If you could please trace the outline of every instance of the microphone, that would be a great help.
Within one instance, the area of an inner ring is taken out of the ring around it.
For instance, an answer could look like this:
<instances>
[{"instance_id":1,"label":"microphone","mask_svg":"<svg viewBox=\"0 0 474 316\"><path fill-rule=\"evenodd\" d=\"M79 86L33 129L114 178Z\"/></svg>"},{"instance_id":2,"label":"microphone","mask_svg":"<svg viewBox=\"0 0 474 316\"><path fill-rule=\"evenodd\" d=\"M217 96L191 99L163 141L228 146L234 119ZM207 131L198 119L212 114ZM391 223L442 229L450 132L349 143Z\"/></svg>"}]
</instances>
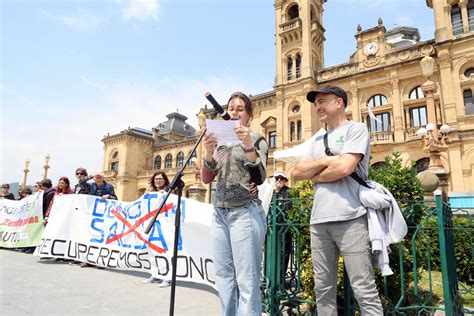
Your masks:
<instances>
[{"instance_id":1,"label":"microphone","mask_svg":"<svg viewBox=\"0 0 474 316\"><path fill-rule=\"evenodd\" d=\"M221 106L208 91L207 93L206 91L205 96L213 106L216 111L220 114L223 120L229 120L230 118L230 116Z\"/></svg>"}]
</instances>

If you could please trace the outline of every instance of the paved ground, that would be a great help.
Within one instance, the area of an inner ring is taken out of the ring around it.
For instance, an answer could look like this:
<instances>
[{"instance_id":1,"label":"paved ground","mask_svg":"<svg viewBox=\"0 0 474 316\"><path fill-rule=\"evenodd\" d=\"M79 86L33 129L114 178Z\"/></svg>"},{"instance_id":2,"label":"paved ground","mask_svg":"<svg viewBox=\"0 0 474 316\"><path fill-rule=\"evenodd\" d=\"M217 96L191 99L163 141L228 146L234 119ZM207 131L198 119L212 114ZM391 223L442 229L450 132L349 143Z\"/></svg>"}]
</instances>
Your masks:
<instances>
[{"instance_id":1,"label":"paved ground","mask_svg":"<svg viewBox=\"0 0 474 316\"><path fill-rule=\"evenodd\" d=\"M7 315L138 315L169 315L169 308L171 288L159 288L157 284L143 284L142 281L149 276L139 272L126 272L106 269L102 270L94 268L81 268L77 265L71 265L50 260L42 260L29 254L20 253L12 250L0 249L0 315ZM178 282L176 288L175 315L219 315L220 311L217 292L208 286L185 282Z\"/></svg>"}]
</instances>

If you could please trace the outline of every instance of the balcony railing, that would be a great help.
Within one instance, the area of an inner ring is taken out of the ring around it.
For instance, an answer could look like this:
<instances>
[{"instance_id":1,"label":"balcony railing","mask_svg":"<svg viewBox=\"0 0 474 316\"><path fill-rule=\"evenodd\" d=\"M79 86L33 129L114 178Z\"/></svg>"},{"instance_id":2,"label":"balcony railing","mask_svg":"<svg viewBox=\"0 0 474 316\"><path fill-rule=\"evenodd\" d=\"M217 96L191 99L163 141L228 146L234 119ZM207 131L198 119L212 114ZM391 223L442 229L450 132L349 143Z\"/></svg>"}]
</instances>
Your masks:
<instances>
[{"instance_id":1,"label":"balcony railing","mask_svg":"<svg viewBox=\"0 0 474 316\"><path fill-rule=\"evenodd\" d=\"M288 22L281 24L280 27L281 31L284 32L290 31L295 29L301 27L301 20L300 18L296 18Z\"/></svg>"},{"instance_id":2,"label":"balcony railing","mask_svg":"<svg viewBox=\"0 0 474 316\"><path fill-rule=\"evenodd\" d=\"M421 126L417 126L419 127L414 127L406 129L405 132L405 141L414 140L418 138L419 138L416 133Z\"/></svg>"},{"instance_id":3,"label":"balcony railing","mask_svg":"<svg viewBox=\"0 0 474 316\"><path fill-rule=\"evenodd\" d=\"M107 178L115 178L117 176L118 172L117 170L106 170L108 171L104 171L104 177Z\"/></svg>"},{"instance_id":4,"label":"balcony railing","mask_svg":"<svg viewBox=\"0 0 474 316\"><path fill-rule=\"evenodd\" d=\"M181 170L181 167L174 167L170 168L163 168L159 170L155 169L153 169L143 170L139 172L138 177L151 177L155 172L160 171L164 171L167 175L174 174ZM195 167L195 163L191 163L186 166L185 171L187 173L193 171Z\"/></svg>"},{"instance_id":5,"label":"balcony railing","mask_svg":"<svg viewBox=\"0 0 474 316\"><path fill-rule=\"evenodd\" d=\"M371 132L369 133L371 142L380 143L392 143L393 141L393 132L388 131L384 132Z\"/></svg>"}]
</instances>

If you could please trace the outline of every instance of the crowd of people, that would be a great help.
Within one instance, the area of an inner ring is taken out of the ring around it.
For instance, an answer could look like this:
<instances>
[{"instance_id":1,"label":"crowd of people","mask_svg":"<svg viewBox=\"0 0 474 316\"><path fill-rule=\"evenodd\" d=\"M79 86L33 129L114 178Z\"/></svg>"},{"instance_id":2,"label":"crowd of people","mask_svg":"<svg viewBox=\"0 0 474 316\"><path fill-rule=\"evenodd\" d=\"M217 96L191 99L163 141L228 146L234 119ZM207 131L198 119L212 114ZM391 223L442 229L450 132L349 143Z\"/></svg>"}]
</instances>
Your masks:
<instances>
[{"instance_id":1,"label":"crowd of people","mask_svg":"<svg viewBox=\"0 0 474 316\"><path fill-rule=\"evenodd\" d=\"M305 160L296 164L291 175L296 180L311 180L314 187L314 199L310 224L311 250L315 275L315 290L318 315L337 315L336 294L337 269L339 255L343 256L350 282L363 315L383 315L383 310L376 286L371 260L366 211L357 195L359 184L349 177L356 172L360 178L367 179L370 150L368 130L364 124L347 120L345 115L348 99L345 90L335 86L329 86L322 89L308 92L306 98L313 106L322 123L327 127L326 135L317 135ZM240 142L236 144L221 144L218 136L207 132L203 139L204 150L201 171L201 181L206 184L216 181L216 187L211 232L215 280L219 295L222 315L262 315L261 284L262 251L267 229L267 220L256 187L267 179L266 166L269 145L263 136L251 130L250 123L253 117L252 101L245 93L237 92L231 95L227 104L227 112L232 120L241 121L234 131ZM106 182L101 172L94 173L90 182L85 168L78 168L75 173L78 181L73 190L67 177L61 177L55 188L48 178L35 185L35 190L44 189L43 204L46 225L55 195L68 194L90 194L106 199L117 199L112 185ZM276 182L275 194L282 199L290 199L287 183L289 177L282 171L276 171L274 175ZM169 185L168 177L162 172L156 172L150 179L150 191L165 192ZM291 233L287 233L282 240L284 263L280 272L284 280L292 252L292 243ZM169 283L153 275L143 283L159 283L168 287ZM12 198L5 183L2 187L2 197ZM279 205L283 216L291 207L291 203Z\"/></svg>"},{"instance_id":2,"label":"crowd of people","mask_svg":"<svg viewBox=\"0 0 474 316\"><path fill-rule=\"evenodd\" d=\"M59 179L55 187L50 179L45 179L34 184L33 188L35 193L43 190L43 224L47 226L52 209L55 197L59 195L68 194L86 194L100 197L104 200L109 199L118 200L114 186L106 181L102 171L95 172L89 175L85 168L79 167L75 172L77 182L72 188L69 178L64 176ZM163 193L167 191L169 186L170 182L166 174L161 171L157 171L149 180L150 186L147 192L159 192ZM168 287L172 283L168 280L160 279L156 276L152 276L142 282L147 284L158 283L160 287ZM15 200L14 195L9 191L10 187L6 182L2 187L0 198ZM19 190L18 201L34 193L29 185ZM55 259L59 261L67 262L71 264L77 263L83 268L93 266L85 262L81 263L65 259ZM32 253L36 247L27 247L20 250L23 252Z\"/></svg>"}]
</instances>

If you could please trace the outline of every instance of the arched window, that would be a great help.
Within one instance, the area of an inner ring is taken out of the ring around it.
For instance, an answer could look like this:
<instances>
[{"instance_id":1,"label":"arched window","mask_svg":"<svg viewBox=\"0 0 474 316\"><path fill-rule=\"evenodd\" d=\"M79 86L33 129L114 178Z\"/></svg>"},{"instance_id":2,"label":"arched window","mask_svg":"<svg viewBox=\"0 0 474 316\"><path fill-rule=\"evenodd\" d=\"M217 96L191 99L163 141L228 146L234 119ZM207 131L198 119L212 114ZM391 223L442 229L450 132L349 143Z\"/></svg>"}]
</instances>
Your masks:
<instances>
[{"instance_id":1,"label":"arched window","mask_svg":"<svg viewBox=\"0 0 474 316\"><path fill-rule=\"evenodd\" d=\"M424 98L424 96L423 92L421 88L421 86L417 86L412 90L411 91L409 95L409 99L412 100L417 99Z\"/></svg>"},{"instance_id":2,"label":"arched window","mask_svg":"<svg viewBox=\"0 0 474 316\"><path fill-rule=\"evenodd\" d=\"M474 109L473 98L473 94L471 89L467 89L463 91L463 95L465 110L465 114L468 115L474 115Z\"/></svg>"},{"instance_id":3,"label":"arched window","mask_svg":"<svg viewBox=\"0 0 474 316\"><path fill-rule=\"evenodd\" d=\"M298 53L298 55L296 55L295 65L296 67L295 66L296 79L299 79L301 76L301 57Z\"/></svg>"},{"instance_id":4,"label":"arched window","mask_svg":"<svg viewBox=\"0 0 474 316\"><path fill-rule=\"evenodd\" d=\"M172 155L170 154L168 154L165 159L165 168L172 168Z\"/></svg>"},{"instance_id":5,"label":"arched window","mask_svg":"<svg viewBox=\"0 0 474 316\"><path fill-rule=\"evenodd\" d=\"M384 105L388 103L387 100L386 96L385 96L381 94L379 94L372 96L367 102L367 107L371 107Z\"/></svg>"},{"instance_id":6,"label":"arched window","mask_svg":"<svg viewBox=\"0 0 474 316\"><path fill-rule=\"evenodd\" d=\"M118 171L119 167L119 155L118 151L117 151L112 154L110 162L110 170L114 171Z\"/></svg>"},{"instance_id":7,"label":"arched window","mask_svg":"<svg viewBox=\"0 0 474 316\"><path fill-rule=\"evenodd\" d=\"M469 0L468 7L467 5L468 15L469 29L470 31L474 31L474 0Z\"/></svg>"},{"instance_id":8,"label":"arched window","mask_svg":"<svg viewBox=\"0 0 474 316\"><path fill-rule=\"evenodd\" d=\"M276 131L272 131L268 133L269 147L270 148L275 148L277 146L276 143Z\"/></svg>"},{"instance_id":9,"label":"arched window","mask_svg":"<svg viewBox=\"0 0 474 316\"><path fill-rule=\"evenodd\" d=\"M189 166L194 166L197 159L197 155L195 150L191 156L189 163ZM190 152L189 154L191 154Z\"/></svg>"},{"instance_id":10,"label":"arched window","mask_svg":"<svg viewBox=\"0 0 474 316\"><path fill-rule=\"evenodd\" d=\"M415 162L414 167L416 171L416 173L419 173L423 171L428 169L429 165L430 159L429 157L424 157L426 158L422 158Z\"/></svg>"},{"instance_id":11,"label":"arched window","mask_svg":"<svg viewBox=\"0 0 474 316\"><path fill-rule=\"evenodd\" d=\"M292 112L294 114L299 113L301 108L299 107L301 106L297 105L293 107Z\"/></svg>"},{"instance_id":12,"label":"arched window","mask_svg":"<svg viewBox=\"0 0 474 316\"><path fill-rule=\"evenodd\" d=\"M288 11L288 15L290 19L291 20L299 17L299 9L297 4L296 4L292 6L291 6Z\"/></svg>"},{"instance_id":13,"label":"arched window","mask_svg":"<svg viewBox=\"0 0 474 316\"><path fill-rule=\"evenodd\" d=\"M295 139L295 124L294 122L290 122L290 141L294 141Z\"/></svg>"},{"instance_id":14,"label":"arched window","mask_svg":"<svg viewBox=\"0 0 474 316\"><path fill-rule=\"evenodd\" d=\"M184 154L183 152L179 152L176 159L176 167L181 168L183 166L184 160Z\"/></svg>"},{"instance_id":15,"label":"arched window","mask_svg":"<svg viewBox=\"0 0 474 316\"><path fill-rule=\"evenodd\" d=\"M474 68L468 68L464 73L464 75L468 78L472 75L474 75ZM473 22L474 20L474 15L473 17Z\"/></svg>"},{"instance_id":16,"label":"arched window","mask_svg":"<svg viewBox=\"0 0 474 316\"><path fill-rule=\"evenodd\" d=\"M367 118L367 125L369 132L389 132L391 128L390 125L390 113L386 112L382 113L380 113L374 114L376 119L374 119L369 116Z\"/></svg>"},{"instance_id":17,"label":"arched window","mask_svg":"<svg viewBox=\"0 0 474 316\"><path fill-rule=\"evenodd\" d=\"M161 168L162 159L161 156L157 156L154 161L154 169L156 170L160 170Z\"/></svg>"},{"instance_id":18,"label":"arched window","mask_svg":"<svg viewBox=\"0 0 474 316\"><path fill-rule=\"evenodd\" d=\"M302 122L303 121L299 120L297 122L297 140L301 140L302 138Z\"/></svg>"},{"instance_id":19,"label":"arched window","mask_svg":"<svg viewBox=\"0 0 474 316\"><path fill-rule=\"evenodd\" d=\"M293 61L291 57L288 57L287 62L287 80L292 80L292 73Z\"/></svg>"},{"instance_id":20,"label":"arched window","mask_svg":"<svg viewBox=\"0 0 474 316\"><path fill-rule=\"evenodd\" d=\"M117 161L115 162L111 162L111 167L109 168L113 171L118 171L119 166L119 162Z\"/></svg>"},{"instance_id":21,"label":"arched window","mask_svg":"<svg viewBox=\"0 0 474 316\"><path fill-rule=\"evenodd\" d=\"M410 123L410 127L414 128L415 127L423 126L427 124L427 111L426 106L423 106L419 107L409 108Z\"/></svg>"},{"instance_id":22,"label":"arched window","mask_svg":"<svg viewBox=\"0 0 474 316\"><path fill-rule=\"evenodd\" d=\"M459 35L463 33L463 27L462 22L461 11L458 5L453 5L451 9L451 16L453 32L453 35Z\"/></svg>"}]
</instances>

